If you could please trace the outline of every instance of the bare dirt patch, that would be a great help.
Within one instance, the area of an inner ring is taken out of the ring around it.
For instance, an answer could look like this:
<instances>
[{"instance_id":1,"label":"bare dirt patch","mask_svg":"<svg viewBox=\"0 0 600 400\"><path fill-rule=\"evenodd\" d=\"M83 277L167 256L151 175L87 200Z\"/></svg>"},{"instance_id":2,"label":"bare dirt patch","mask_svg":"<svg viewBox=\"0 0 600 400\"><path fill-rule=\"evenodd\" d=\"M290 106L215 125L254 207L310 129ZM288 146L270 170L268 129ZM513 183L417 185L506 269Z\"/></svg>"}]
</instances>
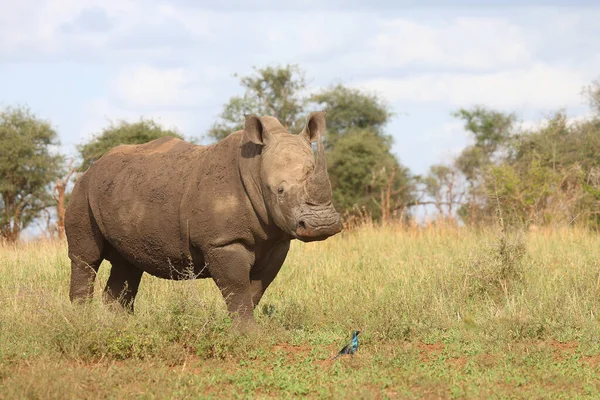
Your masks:
<instances>
[{"instance_id":1,"label":"bare dirt patch","mask_svg":"<svg viewBox=\"0 0 600 400\"><path fill-rule=\"evenodd\" d=\"M427 362L431 361L445 349L445 345L442 343L437 343L429 344L421 342L417 344L417 348L421 351L420 356L422 361Z\"/></svg>"},{"instance_id":2,"label":"bare dirt patch","mask_svg":"<svg viewBox=\"0 0 600 400\"><path fill-rule=\"evenodd\" d=\"M593 367L597 367L600 366L600 355L595 355L591 356L584 356L581 358L581 362Z\"/></svg>"},{"instance_id":3,"label":"bare dirt patch","mask_svg":"<svg viewBox=\"0 0 600 400\"><path fill-rule=\"evenodd\" d=\"M552 339L549 343L551 348L554 349L554 360L561 361L575 353L579 346L578 342L560 342Z\"/></svg>"}]
</instances>

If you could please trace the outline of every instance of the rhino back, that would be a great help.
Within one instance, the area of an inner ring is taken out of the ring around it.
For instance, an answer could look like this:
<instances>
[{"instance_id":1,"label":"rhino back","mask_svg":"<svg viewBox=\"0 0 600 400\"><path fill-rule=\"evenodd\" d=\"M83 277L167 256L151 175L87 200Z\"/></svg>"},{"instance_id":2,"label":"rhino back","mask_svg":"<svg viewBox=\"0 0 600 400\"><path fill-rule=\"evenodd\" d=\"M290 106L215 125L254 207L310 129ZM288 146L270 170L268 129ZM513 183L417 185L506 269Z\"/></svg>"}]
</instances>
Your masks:
<instances>
[{"instance_id":1,"label":"rhino back","mask_svg":"<svg viewBox=\"0 0 600 400\"><path fill-rule=\"evenodd\" d=\"M95 163L86 174L90 174L88 186L88 196L93 215L104 237L117 252L139 267L154 275L167 277L176 270L180 270L189 264L190 260L187 232L180 222L180 205L184 196L189 195L194 179L194 167L204 159L206 148L190 144L174 138L162 138L142 145L124 145L114 148ZM110 254L106 257L110 260Z\"/></svg>"}]
</instances>

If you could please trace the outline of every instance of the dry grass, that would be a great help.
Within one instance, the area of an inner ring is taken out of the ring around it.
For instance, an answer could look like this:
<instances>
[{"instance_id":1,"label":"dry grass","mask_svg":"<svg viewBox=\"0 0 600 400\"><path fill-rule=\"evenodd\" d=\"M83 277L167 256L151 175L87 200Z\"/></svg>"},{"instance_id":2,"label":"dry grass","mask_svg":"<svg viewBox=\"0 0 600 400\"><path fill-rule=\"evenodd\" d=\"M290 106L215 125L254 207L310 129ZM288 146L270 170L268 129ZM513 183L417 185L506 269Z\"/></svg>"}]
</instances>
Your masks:
<instances>
[{"instance_id":1,"label":"dry grass","mask_svg":"<svg viewBox=\"0 0 600 400\"><path fill-rule=\"evenodd\" d=\"M590 232L571 229L533 232L506 236L493 231L478 231L447 226L424 229L366 226L319 243L294 243L288 259L255 313L262 331L241 337L230 332L224 303L212 280L175 282L144 276L134 316L105 309L98 297L88 306L73 307L68 300L69 267L65 243L40 242L0 248L0 388L0 398L138 397L177 398L199 395L268 397L290 396L441 397L535 396L552 397L562 392L580 396L596 394L600 335L598 316L600 312L600 237ZM354 359L332 363L327 360L355 328L363 331L361 347ZM102 266L96 291L99 295L110 267ZM570 343L566 350L551 344Z\"/></svg>"}]
</instances>

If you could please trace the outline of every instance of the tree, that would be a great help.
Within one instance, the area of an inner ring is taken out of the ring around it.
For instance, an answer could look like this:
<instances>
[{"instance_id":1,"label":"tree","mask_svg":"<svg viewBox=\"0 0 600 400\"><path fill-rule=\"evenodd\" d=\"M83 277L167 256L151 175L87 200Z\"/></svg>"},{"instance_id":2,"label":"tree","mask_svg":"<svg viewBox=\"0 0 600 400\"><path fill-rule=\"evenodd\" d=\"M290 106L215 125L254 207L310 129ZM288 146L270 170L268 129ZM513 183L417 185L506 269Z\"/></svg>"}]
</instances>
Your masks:
<instances>
[{"instance_id":1,"label":"tree","mask_svg":"<svg viewBox=\"0 0 600 400\"><path fill-rule=\"evenodd\" d=\"M588 86L584 87L582 93L587 99L590 107L594 113L595 119L600 119L600 80L596 80L589 84Z\"/></svg>"},{"instance_id":2,"label":"tree","mask_svg":"<svg viewBox=\"0 0 600 400\"><path fill-rule=\"evenodd\" d=\"M0 112L0 236L9 242L13 242L19 239L21 231L31 223L50 202L48 188L52 181L58 177L60 172L62 157L51 153L51 147L59 144L56 133L49 122L38 118L26 107L12 108L8 107Z\"/></svg>"},{"instance_id":3,"label":"tree","mask_svg":"<svg viewBox=\"0 0 600 400\"><path fill-rule=\"evenodd\" d=\"M303 126L306 113L305 106L307 101L304 93L306 86L304 74L297 65L288 65L284 66L268 67L260 69L254 68L255 75L240 77L240 83L246 92L241 96L235 96L229 100L220 116L220 120L215 123L207 134L215 140L221 140L233 132L243 128L244 114L255 114L261 116L265 115L277 117L284 126L293 131L299 131Z\"/></svg>"},{"instance_id":4,"label":"tree","mask_svg":"<svg viewBox=\"0 0 600 400\"><path fill-rule=\"evenodd\" d=\"M454 218L455 206L461 206L464 195L464 184L462 186L461 175L457 168L450 165L437 164L430 167L428 173L425 177L419 177L419 181L423 186L423 193L432 200L419 201L419 204L433 204L441 217Z\"/></svg>"},{"instance_id":5,"label":"tree","mask_svg":"<svg viewBox=\"0 0 600 400\"><path fill-rule=\"evenodd\" d=\"M596 227L600 225L600 161L597 156L600 151L600 121L594 118L570 124L564 111L560 110L550 115L538 127L527 130L516 131L513 126L515 118L512 114L505 114L479 109L477 114L461 114L467 121L466 127L475 135L475 144L466 149L456 161L470 184L468 201L460 210L461 215L466 221L477 222L499 220L505 226L525 227L531 224L540 225L572 223L576 218Z\"/></svg>"},{"instance_id":6,"label":"tree","mask_svg":"<svg viewBox=\"0 0 600 400\"><path fill-rule=\"evenodd\" d=\"M514 138L514 125L517 117L512 113L505 113L489 109L482 106L476 106L471 109L460 109L452 115L463 120L465 129L471 134L474 140L474 144L466 147L454 162L455 166L464 176L467 183L466 201L457 212L465 222L478 223L491 215L487 210L489 195L486 191L484 179L489 168L507 156L506 152Z\"/></svg>"},{"instance_id":7,"label":"tree","mask_svg":"<svg viewBox=\"0 0 600 400\"><path fill-rule=\"evenodd\" d=\"M474 183L484 168L490 164L493 160L494 155L506 145L511 139L516 118L515 114L510 114L488 109L482 106L475 106L471 110L461 109L452 115L461 119L465 122L464 128L471 134L475 141L473 145L466 147L456 161L457 166L465 176L470 183Z\"/></svg>"},{"instance_id":8,"label":"tree","mask_svg":"<svg viewBox=\"0 0 600 400\"><path fill-rule=\"evenodd\" d=\"M591 226L598 227L600 222L600 182L597 178L600 170L600 161L597 156L600 151L600 122L594 118L569 124L566 113L561 110L549 116L539 127L519 133L511 143L509 154L502 163L491 169L487 180L488 192L493 185L498 194L494 200L506 219L523 224L533 223L538 224L563 223L570 222L577 218Z\"/></svg>"},{"instance_id":9,"label":"tree","mask_svg":"<svg viewBox=\"0 0 600 400\"><path fill-rule=\"evenodd\" d=\"M391 152L392 137L384 133L384 128L393 114L387 105L378 96L340 85L336 85L311 96L311 101L327 111L327 134L326 138L328 153L329 174L331 178L335 204L342 211L353 213L357 208L364 209L377 219L388 219L393 211L404 210L413 200L413 187L409 171L406 167L402 166Z\"/></svg>"},{"instance_id":10,"label":"tree","mask_svg":"<svg viewBox=\"0 0 600 400\"><path fill-rule=\"evenodd\" d=\"M120 121L117 123L112 123L99 134L94 136L88 143L77 146L82 161L78 171L84 171L88 168L105 153L109 150L121 144L142 144L166 136L171 136L182 139L183 138L177 131L163 128L151 119L142 119L137 122L132 123L124 121Z\"/></svg>"},{"instance_id":11,"label":"tree","mask_svg":"<svg viewBox=\"0 0 600 400\"><path fill-rule=\"evenodd\" d=\"M376 219L384 217L391 217L390 212L404 209L412 201L412 188L408 169L400 164L390 151L391 140L377 135L368 129L353 129L341 135L335 142L335 146L328 152L328 169L332 184L334 203L339 210L351 214L359 210L364 209Z\"/></svg>"},{"instance_id":12,"label":"tree","mask_svg":"<svg viewBox=\"0 0 600 400\"><path fill-rule=\"evenodd\" d=\"M379 98L376 95L364 93L357 89L345 87L341 85L336 85L311 96L311 101L320 105L328 110L327 117L327 129L328 127L327 139L329 146L333 146L336 140L341 136L353 129L366 129L372 132L378 136L385 137L383 129L393 115L388 106Z\"/></svg>"}]
</instances>

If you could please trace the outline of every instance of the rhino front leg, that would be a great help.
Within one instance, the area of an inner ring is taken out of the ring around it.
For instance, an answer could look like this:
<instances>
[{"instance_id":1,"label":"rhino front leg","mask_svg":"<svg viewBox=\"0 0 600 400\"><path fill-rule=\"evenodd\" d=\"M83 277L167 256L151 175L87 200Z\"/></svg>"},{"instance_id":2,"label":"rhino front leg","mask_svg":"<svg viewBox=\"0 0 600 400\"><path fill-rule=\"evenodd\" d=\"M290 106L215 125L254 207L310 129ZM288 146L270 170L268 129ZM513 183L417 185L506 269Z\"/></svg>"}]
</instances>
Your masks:
<instances>
[{"instance_id":1,"label":"rhino front leg","mask_svg":"<svg viewBox=\"0 0 600 400\"><path fill-rule=\"evenodd\" d=\"M250 269L254 258L253 253L248 250L240 243L236 243L227 246L214 249L207 255L207 265L212 277L225 299L229 312L239 319L245 322L254 322L253 307L250 289Z\"/></svg>"},{"instance_id":2,"label":"rhino front leg","mask_svg":"<svg viewBox=\"0 0 600 400\"><path fill-rule=\"evenodd\" d=\"M253 306L256 307L259 303L265 291L275 278L284 262L289 250L290 245L290 241L287 240L276 245L265 259L256 263L250 275Z\"/></svg>"}]
</instances>

